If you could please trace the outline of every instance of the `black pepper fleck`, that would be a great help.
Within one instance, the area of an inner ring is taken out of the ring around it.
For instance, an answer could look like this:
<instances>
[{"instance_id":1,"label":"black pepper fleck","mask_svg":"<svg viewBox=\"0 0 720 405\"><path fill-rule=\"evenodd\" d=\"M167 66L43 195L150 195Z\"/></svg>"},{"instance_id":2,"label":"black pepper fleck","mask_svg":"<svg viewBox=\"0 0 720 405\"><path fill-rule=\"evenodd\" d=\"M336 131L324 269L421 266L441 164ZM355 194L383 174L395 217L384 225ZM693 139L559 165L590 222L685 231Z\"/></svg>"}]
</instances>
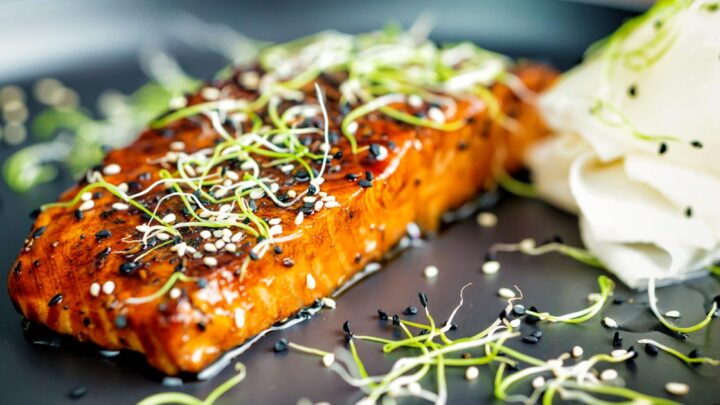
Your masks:
<instances>
[{"instance_id":1,"label":"black pepper fleck","mask_svg":"<svg viewBox=\"0 0 720 405\"><path fill-rule=\"evenodd\" d=\"M49 300L48 305L50 307L54 306L60 303L63 299L63 295L60 293L58 293Z\"/></svg>"}]
</instances>

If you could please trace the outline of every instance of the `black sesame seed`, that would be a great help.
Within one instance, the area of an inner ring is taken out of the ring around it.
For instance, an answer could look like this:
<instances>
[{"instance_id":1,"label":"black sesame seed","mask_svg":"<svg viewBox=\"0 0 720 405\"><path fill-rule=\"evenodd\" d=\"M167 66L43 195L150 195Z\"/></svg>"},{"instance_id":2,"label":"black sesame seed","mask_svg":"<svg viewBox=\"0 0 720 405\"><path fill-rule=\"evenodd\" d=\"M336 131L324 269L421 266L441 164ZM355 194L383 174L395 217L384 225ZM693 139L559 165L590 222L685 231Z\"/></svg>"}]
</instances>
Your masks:
<instances>
[{"instance_id":1,"label":"black sesame seed","mask_svg":"<svg viewBox=\"0 0 720 405\"><path fill-rule=\"evenodd\" d=\"M458 325L456 323L452 322L450 325L449 331L450 330L454 330L458 329ZM444 323L447 324L447 323L448 322Z\"/></svg>"},{"instance_id":2,"label":"black sesame seed","mask_svg":"<svg viewBox=\"0 0 720 405\"><path fill-rule=\"evenodd\" d=\"M42 211L38 208L37 208L33 210L32 210L29 215L31 219L36 219L39 215L41 212Z\"/></svg>"},{"instance_id":3,"label":"black sesame seed","mask_svg":"<svg viewBox=\"0 0 720 405\"><path fill-rule=\"evenodd\" d=\"M60 293L58 293L49 300L48 305L50 307L54 306L60 303L63 299L63 295Z\"/></svg>"},{"instance_id":4,"label":"black sesame seed","mask_svg":"<svg viewBox=\"0 0 720 405\"><path fill-rule=\"evenodd\" d=\"M419 312L418 311L417 307L413 306L408 306L404 311L403 313L406 315L415 315Z\"/></svg>"},{"instance_id":5,"label":"black sesame seed","mask_svg":"<svg viewBox=\"0 0 720 405\"><path fill-rule=\"evenodd\" d=\"M289 258L284 258L282 262L283 266L290 268L294 266L294 264L295 264L293 260Z\"/></svg>"},{"instance_id":6,"label":"black sesame seed","mask_svg":"<svg viewBox=\"0 0 720 405\"><path fill-rule=\"evenodd\" d=\"M127 262L122 264L121 264L119 269L122 274L128 275L132 273L132 272L140 266L137 262Z\"/></svg>"},{"instance_id":7,"label":"black sesame seed","mask_svg":"<svg viewBox=\"0 0 720 405\"><path fill-rule=\"evenodd\" d=\"M342 159L343 156L343 152L340 150L333 155L333 157L335 160L339 160Z\"/></svg>"},{"instance_id":8,"label":"black sesame seed","mask_svg":"<svg viewBox=\"0 0 720 405\"><path fill-rule=\"evenodd\" d=\"M67 395L69 399L74 400L80 399L80 398L84 397L87 393L87 388L84 386L78 386L74 388L73 388Z\"/></svg>"},{"instance_id":9,"label":"black sesame seed","mask_svg":"<svg viewBox=\"0 0 720 405\"><path fill-rule=\"evenodd\" d=\"M651 343L647 343L646 345L645 343L645 352L649 355L654 356L658 354L658 349L655 345Z\"/></svg>"},{"instance_id":10,"label":"black sesame seed","mask_svg":"<svg viewBox=\"0 0 720 405\"><path fill-rule=\"evenodd\" d=\"M255 261L259 259L259 256L255 251L251 250L249 252L249 256L251 260Z\"/></svg>"},{"instance_id":11,"label":"black sesame seed","mask_svg":"<svg viewBox=\"0 0 720 405\"><path fill-rule=\"evenodd\" d=\"M34 231L32 235L33 238L38 238L43 235L47 228L46 226L41 226Z\"/></svg>"},{"instance_id":12,"label":"black sesame seed","mask_svg":"<svg viewBox=\"0 0 720 405\"><path fill-rule=\"evenodd\" d=\"M512 312L516 317L520 317L525 315L525 307L519 304L513 307Z\"/></svg>"},{"instance_id":13,"label":"black sesame seed","mask_svg":"<svg viewBox=\"0 0 720 405\"><path fill-rule=\"evenodd\" d=\"M369 181L372 181L374 178L373 172L365 170L365 179Z\"/></svg>"},{"instance_id":14,"label":"black sesame seed","mask_svg":"<svg viewBox=\"0 0 720 405\"><path fill-rule=\"evenodd\" d=\"M533 336L523 336L522 338L522 342L530 344L537 344L539 341L539 339Z\"/></svg>"},{"instance_id":15,"label":"black sesame seed","mask_svg":"<svg viewBox=\"0 0 720 405\"><path fill-rule=\"evenodd\" d=\"M359 178L360 177L356 174L352 173L349 173L345 175L345 179L353 181Z\"/></svg>"},{"instance_id":16,"label":"black sesame seed","mask_svg":"<svg viewBox=\"0 0 720 405\"><path fill-rule=\"evenodd\" d=\"M693 212L692 207L687 207L685 211L685 215L687 218L691 218L693 214Z\"/></svg>"},{"instance_id":17,"label":"black sesame seed","mask_svg":"<svg viewBox=\"0 0 720 405\"><path fill-rule=\"evenodd\" d=\"M628 88L628 95L633 98L636 97L637 93L637 86L634 84Z\"/></svg>"},{"instance_id":18,"label":"black sesame seed","mask_svg":"<svg viewBox=\"0 0 720 405\"><path fill-rule=\"evenodd\" d=\"M703 148L703 144L699 141L695 140L696 141L692 141L691 144L692 147L700 149Z\"/></svg>"},{"instance_id":19,"label":"black sesame seed","mask_svg":"<svg viewBox=\"0 0 720 405\"><path fill-rule=\"evenodd\" d=\"M392 321L393 325L398 326L400 325L400 319L398 315L396 314L392 316Z\"/></svg>"},{"instance_id":20,"label":"black sesame seed","mask_svg":"<svg viewBox=\"0 0 720 405\"><path fill-rule=\"evenodd\" d=\"M112 235L110 231L108 230L102 230L98 232L95 235L96 240L99 241L106 238L110 237Z\"/></svg>"},{"instance_id":21,"label":"black sesame seed","mask_svg":"<svg viewBox=\"0 0 720 405\"><path fill-rule=\"evenodd\" d=\"M197 287L203 289L201 288L205 288L208 284L208 283L207 279L203 278L199 278L196 283Z\"/></svg>"},{"instance_id":22,"label":"black sesame seed","mask_svg":"<svg viewBox=\"0 0 720 405\"><path fill-rule=\"evenodd\" d=\"M689 352L688 357L691 358L696 358L701 357L698 349L693 349L693 350Z\"/></svg>"},{"instance_id":23,"label":"black sesame seed","mask_svg":"<svg viewBox=\"0 0 720 405\"><path fill-rule=\"evenodd\" d=\"M281 247L277 245L273 247L273 250L275 254L279 254L283 253L283 251Z\"/></svg>"},{"instance_id":24,"label":"black sesame seed","mask_svg":"<svg viewBox=\"0 0 720 405\"><path fill-rule=\"evenodd\" d=\"M281 339L277 341L273 347L273 351L277 353L283 352L287 351L288 347L288 343L287 339L283 338L281 338Z\"/></svg>"},{"instance_id":25,"label":"black sesame seed","mask_svg":"<svg viewBox=\"0 0 720 405\"><path fill-rule=\"evenodd\" d=\"M419 291L418 296L422 306L425 307L427 307L428 301L428 299L425 293Z\"/></svg>"},{"instance_id":26,"label":"black sesame seed","mask_svg":"<svg viewBox=\"0 0 720 405\"><path fill-rule=\"evenodd\" d=\"M83 212L82 211L78 209L79 210L75 210L74 215L76 219L81 220L84 218Z\"/></svg>"},{"instance_id":27,"label":"black sesame seed","mask_svg":"<svg viewBox=\"0 0 720 405\"><path fill-rule=\"evenodd\" d=\"M507 319L507 314L505 310L504 309L499 313L498 318L498 319L502 321L502 320Z\"/></svg>"},{"instance_id":28,"label":"black sesame seed","mask_svg":"<svg viewBox=\"0 0 720 405\"><path fill-rule=\"evenodd\" d=\"M358 184L363 188L370 188L372 187L372 183L370 181L363 179L358 182Z\"/></svg>"},{"instance_id":29,"label":"black sesame seed","mask_svg":"<svg viewBox=\"0 0 720 405\"><path fill-rule=\"evenodd\" d=\"M613 347L621 347L622 345L623 339L620 335L619 332L616 331L613 336L613 338L612 343Z\"/></svg>"},{"instance_id":30,"label":"black sesame seed","mask_svg":"<svg viewBox=\"0 0 720 405\"><path fill-rule=\"evenodd\" d=\"M531 333L530 335L538 339L541 339L543 335L543 332L540 330L536 330L532 332Z\"/></svg>"},{"instance_id":31,"label":"black sesame seed","mask_svg":"<svg viewBox=\"0 0 720 405\"><path fill-rule=\"evenodd\" d=\"M659 148L658 153L661 155L665 154L667 152L668 148L667 144L665 142L661 142Z\"/></svg>"},{"instance_id":32,"label":"black sesame seed","mask_svg":"<svg viewBox=\"0 0 720 405\"><path fill-rule=\"evenodd\" d=\"M308 188L308 195L312 196L317 194L318 192L318 190L316 186L314 185L310 185Z\"/></svg>"},{"instance_id":33,"label":"black sesame seed","mask_svg":"<svg viewBox=\"0 0 720 405\"><path fill-rule=\"evenodd\" d=\"M115 319L115 326L119 329L124 329L126 326L127 328L127 320L126 316L122 315L118 315Z\"/></svg>"},{"instance_id":34,"label":"black sesame seed","mask_svg":"<svg viewBox=\"0 0 720 405\"><path fill-rule=\"evenodd\" d=\"M381 153L380 145L373 143L371 145L370 143L369 150L370 154L374 157L378 157Z\"/></svg>"},{"instance_id":35,"label":"black sesame seed","mask_svg":"<svg viewBox=\"0 0 720 405\"><path fill-rule=\"evenodd\" d=\"M624 303L625 302L625 298L623 297L618 296L614 297L612 302L613 302L614 305L620 305Z\"/></svg>"},{"instance_id":36,"label":"black sesame seed","mask_svg":"<svg viewBox=\"0 0 720 405\"><path fill-rule=\"evenodd\" d=\"M528 324L534 324L540 321L541 319L537 316L532 314L528 314L525 318L525 322ZM531 312L537 313L539 312L535 306L532 306L529 308Z\"/></svg>"},{"instance_id":37,"label":"black sesame seed","mask_svg":"<svg viewBox=\"0 0 720 405\"><path fill-rule=\"evenodd\" d=\"M347 334L352 334L351 329L351 321L347 320L343 323L342 327L343 331Z\"/></svg>"},{"instance_id":38,"label":"black sesame seed","mask_svg":"<svg viewBox=\"0 0 720 405\"><path fill-rule=\"evenodd\" d=\"M385 321L389 319L388 314L384 311L382 309L378 309L377 311L379 319L383 321Z\"/></svg>"}]
</instances>

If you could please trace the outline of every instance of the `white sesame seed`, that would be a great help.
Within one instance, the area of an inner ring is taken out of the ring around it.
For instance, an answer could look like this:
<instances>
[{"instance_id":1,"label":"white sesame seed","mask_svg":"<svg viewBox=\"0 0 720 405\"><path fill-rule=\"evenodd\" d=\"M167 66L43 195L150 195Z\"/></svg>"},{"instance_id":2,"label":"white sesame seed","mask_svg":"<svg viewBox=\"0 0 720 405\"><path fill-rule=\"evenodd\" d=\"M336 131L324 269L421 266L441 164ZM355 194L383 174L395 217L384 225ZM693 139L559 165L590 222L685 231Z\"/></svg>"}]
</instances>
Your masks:
<instances>
[{"instance_id":1,"label":"white sesame seed","mask_svg":"<svg viewBox=\"0 0 720 405\"><path fill-rule=\"evenodd\" d=\"M162 218L162 221L166 223L172 223L176 221L176 215L172 213L170 213Z\"/></svg>"},{"instance_id":2,"label":"white sesame seed","mask_svg":"<svg viewBox=\"0 0 720 405\"><path fill-rule=\"evenodd\" d=\"M672 311L667 311L664 315L669 318L680 318L681 315L679 311L675 310L670 310Z\"/></svg>"},{"instance_id":3,"label":"white sesame seed","mask_svg":"<svg viewBox=\"0 0 720 405\"><path fill-rule=\"evenodd\" d=\"M323 307L325 307L331 309L335 309L337 305L335 300L331 298L327 297L325 298L323 298L322 301Z\"/></svg>"},{"instance_id":4,"label":"white sesame seed","mask_svg":"<svg viewBox=\"0 0 720 405\"><path fill-rule=\"evenodd\" d=\"M225 174L226 177L232 180L237 181L240 179L239 175L235 172L231 170L228 170Z\"/></svg>"},{"instance_id":5,"label":"white sesame seed","mask_svg":"<svg viewBox=\"0 0 720 405\"><path fill-rule=\"evenodd\" d=\"M112 208L118 211L122 211L127 210L129 209L129 205L123 203L117 202L112 204Z\"/></svg>"},{"instance_id":6,"label":"white sesame seed","mask_svg":"<svg viewBox=\"0 0 720 405\"><path fill-rule=\"evenodd\" d=\"M207 266L212 267L217 266L218 263L216 258L212 257L204 257L203 259L203 263Z\"/></svg>"},{"instance_id":7,"label":"white sesame seed","mask_svg":"<svg viewBox=\"0 0 720 405\"><path fill-rule=\"evenodd\" d=\"M207 252L211 252L212 253L217 252L217 248L216 248L215 244L211 243L206 243L203 245L203 249Z\"/></svg>"},{"instance_id":8,"label":"white sesame seed","mask_svg":"<svg viewBox=\"0 0 720 405\"><path fill-rule=\"evenodd\" d=\"M220 92L217 88L211 87L207 87L202 89L201 93L202 97L206 100L213 101L218 100L220 97Z\"/></svg>"},{"instance_id":9,"label":"white sesame seed","mask_svg":"<svg viewBox=\"0 0 720 405\"><path fill-rule=\"evenodd\" d=\"M224 246L226 250L233 253L237 251L237 246L233 243L229 243Z\"/></svg>"},{"instance_id":10,"label":"white sesame seed","mask_svg":"<svg viewBox=\"0 0 720 405\"><path fill-rule=\"evenodd\" d=\"M283 229L281 225L273 225L275 226L271 226L268 231L271 236L282 234Z\"/></svg>"},{"instance_id":11,"label":"white sesame seed","mask_svg":"<svg viewBox=\"0 0 720 405\"><path fill-rule=\"evenodd\" d=\"M170 143L170 149L174 151L182 151L184 150L186 146L184 142L180 141L174 141Z\"/></svg>"},{"instance_id":12,"label":"white sesame seed","mask_svg":"<svg viewBox=\"0 0 720 405\"><path fill-rule=\"evenodd\" d=\"M297 196L297 192L294 190L289 190L287 193L288 197L291 198L295 198Z\"/></svg>"},{"instance_id":13,"label":"white sesame seed","mask_svg":"<svg viewBox=\"0 0 720 405\"><path fill-rule=\"evenodd\" d=\"M113 164L106 165L103 169L103 173L106 175L115 175L120 173L121 172L121 168L118 164L112 163Z\"/></svg>"},{"instance_id":14,"label":"white sesame seed","mask_svg":"<svg viewBox=\"0 0 720 405\"><path fill-rule=\"evenodd\" d=\"M316 286L316 281L312 274L308 273L306 276L306 286L308 289L313 290Z\"/></svg>"},{"instance_id":15,"label":"white sesame seed","mask_svg":"<svg viewBox=\"0 0 720 405\"><path fill-rule=\"evenodd\" d=\"M408 103L411 107L418 108L422 106L423 104L423 100L420 96L416 95L410 95L408 98Z\"/></svg>"},{"instance_id":16,"label":"white sesame seed","mask_svg":"<svg viewBox=\"0 0 720 405\"><path fill-rule=\"evenodd\" d=\"M95 282L93 282L90 287L90 292L91 296L96 297L98 297L100 293L101 289L101 287L99 283Z\"/></svg>"},{"instance_id":17,"label":"white sesame seed","mask_svg":"<svg viewBox=\"0 0 720 405\"><path fill-rule=\"evenodd\" d=\"M178 288L176 287L171 289L169 294L170 298L174 300L180 298L181 294L181 290Z\"/></svg>"},{"instance_id":18,"label":"white sesame seed","mask_svg":"<svg viewBox=\"0 0 720 405\"><path fill-rule=\"evenodd\" d=\"M332 200L330 201L328 201L324 203L325 208L335 208L340 206L340 203L336 201Z\"/></svg>"},{"instance_id":19,"label":"white sesame seed","mask_svg":"<svg viewBox=\"0 0 720 405\"><path fill-rule=\"evenodd\" d=\"M280 187L278 184L279 183L271 183L270 185L270 189L272 193L277 193L279 191Z\"/></svg>"},{"instance_id":20,"label":"white sesame seed","mask_svg":"<svg viewBox=\"0 0 720 405\"><path fill-rule=\"evenodd\" d=\"M212 230L212 235L217 238L220 238L224 236L223 230L217 229L213 231Z\"/></svg>"},{"instance_id":21,"label":"white sesame seed","mask_svg":"<svg viewBox=\"0 0 720 405\"><path fill-rule=\"evenodd\" d=\"M304 215L302 211L299 211L294 221L295 224L299 226L300 225L303 223L304 219Z\"/></svg>"},{"instance_id":22,"label":"white sesame seed","mask_svg":"<svg viewBox=\"0 0 720 405\"><path fill-rule=\"evenodd\" d=\"M688 385L684 383L674 382L668 382L665 386L665 388L670 394L679 396L686 395L689 393L689 387Z\"/></svg>"},{"instance_id":23,"label":"white sesame seed","mask_svg":"<svg viewBox=\"0 0 720 405\"><path fill-rule=\"evenodd\" d=\"M200 232L200 237L203 239L207 239L211 237L212 236L211 232L207 230L204 230Z\"/></svg>"},{"instance_id":24,"label":"white sesame seed","mask_svg":"<svg viewBox=\"0 0 720 405\"><path fill-rule=\"evenodd\" d=\"M264 190L260 189L261 188L251 189L249 196L251 199L256 200L262 198L265 194Z\"/></svg>"},{"instance_id":25,"label":"white sesame seed","mask_svg":"<svg viewBox=\"0 0 720 405\"><path fill-rule=\"evenodd\" d=\"M92 193L88 192L86 192L81 195L81 200L84 201L88 201L92 199Z\"/></svg>"},{"instance_id":26,"label":"white sesame seed","mask_svg":"<svg viewBox=\"0 0 720 405\"><path fill-rule=\"evenodd\" d=\"M574 346L571 353L574 358L578 358L582 356L584 352L583 348L579 346Z\"/></svg>"},{"instance_id":27,"label":"white sesame seed","mask_svg":"<svg viewBox=\"0 0 720 405\"><path fill-rule=\"evenodd\" d=\"M604 317L602 322L603 322L604 325L609 328L617 328L618 326L617 322L613 319L608 317Z\"/></svg>"},{"instance_id":28,"label":"white sesame seed","mask_svg":"<svg viewBox=\"0 0 720 405\"><path fill-rule=\"evenodd\" d=\"M290 164L287 164L280 167L281 172L285 173L285 174L289 173L294 169L294 165Z\"/></svg>"},{"instance_id":29,"label":"white sesame seed","mask_svg":"<svg viewBox=\"0 0 720 405\"><path fill-rule=\"evenodd\" d=\"M242 74L241 79L241 84L246 88L252 90L256 90L260 82L260 77L258 73L253 71L249 71Z\"/></svg>"},{"instance_id":30,"label":"white sesame seed","mask_svg":"<svg viewBox=\"0 0 720 405\"><path fill-rule=\"evenodd\" d=\"M439 123L444 123L446 119L445 115L442 110L436 107L431 107L428 111L428 116L431 120L436 122Z\"/></svg>"},{"instance_id":31,"label":"white sesame seed","mask_svg":"<svg viewBox=\"0 0 720 405\"><path fill-rule=\"evenodd\" d=\"M521 321L519 318L515 318L509 323L512 328L519 328L521 325Z\"/></svg>"},{"instance_id":32,"label":"white sesame seed","mask_svg":"<svg viewBox=\"0 0 720 405\"><path fill-rule=\"evenodd\" d=\"M612 369L607 369L603 371L602 371L600 375L600 379L604 381L609 381L614 380L618 378L618 374L616 370Z\"/></svg>"},{"instance_id":33,"label":"white sesame seed","mask_svg":"<svg viewBox=\"0 0 720 405\"><path fill-rule=\"evenodd\" d=\"M610 353L612 357L617 358L619 358L627 355L628 354L627 350L623 349L618 349L614 350Z\"/></svg>"},{"instance_id":34,"label":"white sesame seed","mask_svg":"<svg viewBox=\"0 0 720 405\"><path fill-rule=\"evenodd\" d=\"M427 266L424 270L424 276L429 279L437 277L439 273L439 269L435 266L433 265L429 265L431 266Z\"/></svg>"},{"instance_id":35,"label":"white sesame seed","mask_svg":"<svg viewBox=\"0 0 720 405\"><path fill-rule=\"evenodd\" d=\"M208 210L202 210L198 215L202 218L207 218L212 216L213 214L214 213Z\"/></svg>"},{"instance_id":36,"label":"white sesame seed","mask_svg":"<svg viewBox=\"0 0 720 405\"><path fill-rule=\"evenodd\" d=\"M498 261L490 260L491 261L486 261L482 266L482 270L484 274L489 275L494 274L498 272L500 268L500 264Z\"/></svg>"},{"instance_id":37,"label":"white sesame seed","mask_svg":"<svg viewBox=\"0 0 720 405\"><path fill-rule=\"evenodd\" d=\"M419 383L414 381L407 385L408 390L411 394L416 395L422 392L422 387Z\"/></svg>"},{"instance_id":38,"label":"white sesame seed","mask_svg":"<svg viewBox=\"0 0 720 405\"><path fill-rule=\"evenodd\" d=\"M169 107L172 109L179 109L183 108L187 106L187 101L185 97L175 97L169 100Z\"/></svg>"},{"instance_id":39,"label":"white sesame seed","mask_svg":"<svg viewBox=\"0 0 720 405\"><path fill-rule=\"evenodd\" d=\"M303 197L303 202L308 203L314 203L317 199L316 197L312 196L307 196Z\"/></svg>"},{"instance_id":40,"label":"white sesame seed","mask_svg":"<svg viewBox=\"0 0 720 405\"><path fill-rule=\"evenodd\" d=\"M314 207L313 207L315 211L319 211L323 208L324 204L323 201L319 200L320 201L316 201Z\"/></svg>"},{"instance_id":41,"label":"white sesame seed","mask_svg":"<svg viewBox=\"0 0 720 405\"><path fill-rule=\"evenodd\" d=\"M329 367L332 366L335 361L335 357L334 354L330 353L326 354L322 357L322 362L325 367Z\"/></svg>"},{"instance_id":42,"label":"white sesame seed","mask_svg":"<svg viewBox=\"0 0 720 405\"><path fill-rule=\"evenodd\" d=\"M129 189L129 187L127 183L122 183L117 186L118 188L121 192L126 193Z\"/></svg>"},{"instance_id":43,"label":"white sesame seed","mask_svg":"<svg viewBox=\"0 0 720 405\"><path fill-rule=\"evenodd\" d=\"M112 281L106 281L102 286L102 292L107 295L109 295L113 293L115 289L115 283Z\"/></svg>"},{"instance_id":44,"label":"white sesame seed","mask_svg":"<svg viewBox=\"0 0 720 405\"><path fill-rule=\"evenodd\" d=\"M268 221L268 224L272 226L277 225L279 225L281 222L281 218L273 218Z\"/></svg>"},{"instance_id":45,"label":"white sesame seed","mask_svg":"<svg viewBox=\"0 0 720 405\"><path fill-rule=\"evenodd\" d=\"M508 288L503 288L499 289L497 293L501 298L508 299L514 298L517 296L516 295L514 291Z\"/></svg>"},{"instance_id":46,"label":"white sesame seed","mask_svg":"<svg viewBox=\"0 0 720 405\"><path fill-rule=\"evenodd\" d=\"M77 208L81 211L86 211L91 209L94 208L95 204L93 200L88 200L86 201L85 201Z\"/></svg>"},{"instance_id":47,"label":"white sesame seed","mask_svg":"<svg viewBox=\"0 0 720 405\"><path fill-rule=\"evenodd\" d=\"M231 237L231 241L234 242L239 242L243 237L244 236L242 232L237 232Z\"/></svg>"},{"instance_id":48,"label":"white sesame seed","mask_svg":"<svg viewBox=\"0 0 720 405\"><path fill-rule=\"evenodd\" d=\"M379 145L379 152L377 156L375 156L375 159L378 161L384 161L389 155L387 148L385 146Z\"/></svg>"},{"instance_id":49,"label":"white sesame seed","mask_svg":"<svg viewBox=\"0 0 720 405\"><path fill-rule=\"evenodd\" d=\"M474 366L469 366L465 371L465 376L466 380L471 381L476 380L479 376L479 370L478 368Z\"/></svg>"},{"instance_id":50,"label":"white sesame seed","mask_svg":"<svg viewBox=\"0 0 720 405\"><path fill-rule=\"evenodd\" d=\"M589 295L588 293L587 300L590 302L598 302L602 300L602 295L599 293L590 293Z\"/></svg>"},{"instance_id":51,"label":"white sesame seed","mask_svg":"<svg viewBox=\"0 0 720 405\"><path fill-rule=\"evenodd\" d=\"M498 219L496 215L492 213L488 212L482 212L477 215L476 219L478 224L482 227L493 227L497 225Z\"/></svg>"},{"instance_id":52,"label":"white sesame seed","mask_svg":"<svg viewBox=\"0 0 720 405\"><path fill-rule=\"evenodd\" d=\"M355 121L353 121L349 123L347 127L347 131L351 134L355 134L357 132L358 128L358 123Z\"/></svg>"},{"instance_id":53,"label":"white sesame seed","mask_svg":"<svg viewBox=\"0 0 720 405\"><path fill-rule=\"evenodd\" d=\"M237 308L234 312L234 318L235 324L237 328L241 328L244 326L245 322L245 311L242 309Z\"/></svg>"},{"instance_id":54,"label":"white sesame seed","mask_svg":"<svg viewBox=\"0 0 720 405\"><path fill-rule=\"evenodd\" d=\"M218 239L214 244L215 247L219 250L223 248L226 244L226 243L224 240L220 239Z\"/></svg>"},{"instance_id":55,"label":"white sesame seed","mask_svg":"<svg viewBox=\"0 0 720 405\"><path fill-rule=\"evenodd\" d=\"M532 380L532 387L536 389L537 389L545 385L545 378L541 376L538 376Z\"/></svg>"},{"instance_id":56,"label":"white sesame seed","mask_svg":"<svg viewBox=\"0 0 720 405\"><path fill-rule=\"evenodd\" d=\"M162 232L160 232L155 235L157 239L162 240L160 241L165 241L169 239L170 237L170 235L166 233Z\"/></svg>"},{"instance_id":57,"label":"white sesame seed","mask_svg":"<svg viewBox=\"0 0 720 405\"><path fill-rule=\"evenodd\" d=\"M219 208L219 212L223 213L227 213L232 211L232 206L229 204L224 204ZM213 232L222 232L222 230L217 230ZM223 235L219 234L221 235L217 235L215 236L220 237Z\"/></svg>"}]
</instances>

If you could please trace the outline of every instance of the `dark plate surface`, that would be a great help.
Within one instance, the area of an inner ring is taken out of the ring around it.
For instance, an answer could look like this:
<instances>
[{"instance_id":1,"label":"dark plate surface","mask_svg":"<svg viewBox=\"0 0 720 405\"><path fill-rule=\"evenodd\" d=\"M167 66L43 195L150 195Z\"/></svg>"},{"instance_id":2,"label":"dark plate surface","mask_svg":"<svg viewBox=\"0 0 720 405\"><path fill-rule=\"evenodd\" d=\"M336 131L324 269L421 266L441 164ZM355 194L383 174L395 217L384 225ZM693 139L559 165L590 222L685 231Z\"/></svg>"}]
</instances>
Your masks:
<instances>
[{"instance_id":1,"label":"dark plate surface","mask_svg":"<svg viewBox=\"0 0 720 405\"><path fill-rule=\"evenodd\" d=\"M208 77L224 64L220 58L169 38L176 11L186 10L208 21L221 22L253 37L280 41L331 27L354 33L377 28L392 17L408 25L423 9L436 13L438 26L433 37L439 40L471 39L489 48L519 56L548 60L563 68L575 62L588 44L615 29L628 14L622 11L557 1L508 1L393 2L371 1L360 4L331 1L313 2L265 2L261 4L208 2L63 2L0 2L0 44L5 66L0 72L0 85L12 83L26 85L41 75L53 75L77 90L89 106L101 91L110 88L132 91L146 80L137 66L137 52L142 44L158 39L174 50L184 67L196 75ZM457 303L460 287L469 282L465 303L457 318L459 337L484 328L502 309L503 303L496 293L498 288L516 285L525 293L525 303L553 313L566 313L587 306L587 294L597 290L596 279L601 272L560 256L526 257L516 254L501 254L502 270L495 276L484 276L479 269L489 245L496 242L515 242L530 236L542 240L560 233L569 244L579 244L576 219L539 202L504 196L492 210L500 218L497 228L481 229L472 218L449 225L436 237L386 263L382 270L340 296L336 310L323 310L309 321L284 331L272 333L239 358L248 367L248 378L217 403L296 403L301 397L343 405L359 399L361 395L312 357L295 353L273 354L271 347L280 337L329 351L344 344L340 325L349 318L358 333L393 337L393 327L377 322L376 309L399 314L407 305L417 305L417 291L427 292L432 312L443 321ZM70 403L65 395L76 386L87 386L87 395L76 403L130 404L152 393L174 389L203 397L234 372L227 370L210 382L190 382L179 388L167 388L134 356L124 356L121 361L103 359L92 350L67 344L59 348L28 343L20 328L20 319L3 291L0 301L0 404ZM717 403L719 370L704 366L693 369L668 356L649 357L642 353L633 366L616 366L628 387L665 397L665 381L687 382L691 387L690 395L681 400L688 403ZM28 211L53 198L73 181L65 176L26 195L14 195L0 184L0 268L8 270L30 226ZM656 324L645 306L645 294L637 294L636 304L608 305L603 312L628 329L622 332L627 346L647 336L681 347L685 353L696 347L707 356L720 357L717 322L683 342L655 331ZM540 345L512 344L537 357L550 358L581 344L587 353L610 352L613 332L600 326L600 315L585 324L574 326L543 324L544 336ZM680 310L683 324L696 323L702 316L703 307L720 291L720 283L711 277L659 291L663 308ZM449 371L450 403L492 402L492 375L482 368L481 377L471 384L463 379L463 370ZM371 373L386 372L394 356L383 356L376 345L360 344L360 350ZM423 269L428 265L438 265L441 274L434 281L423 278ZM22 53L19 44L32 44L36 52ZM636 295L620 286L617 294L626 298ZM12 149L3 144L0 155L3 162Z\"/></svg>"}]
</instances>

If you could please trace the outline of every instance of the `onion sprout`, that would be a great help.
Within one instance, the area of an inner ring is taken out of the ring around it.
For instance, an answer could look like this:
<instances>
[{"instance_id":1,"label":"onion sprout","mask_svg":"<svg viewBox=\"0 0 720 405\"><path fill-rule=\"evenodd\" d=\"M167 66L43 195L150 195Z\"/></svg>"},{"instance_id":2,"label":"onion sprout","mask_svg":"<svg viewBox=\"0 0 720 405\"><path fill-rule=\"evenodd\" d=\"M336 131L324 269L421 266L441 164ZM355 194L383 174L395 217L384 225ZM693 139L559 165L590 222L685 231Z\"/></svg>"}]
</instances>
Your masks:
<instances>
[{"instance_id":1,"label":"onion sprout","mask_svg":"<svg viewBox=\"0 0 720 405\"><path fill-rule=\"evenodd\" d=\"M710 323L714 316L714 315L718 308L717 302L713 301L712 305L704 319L700 322L694 325L686 327L679 327L666 320L659 310L657 304L658 300L656 296L655 285L655 278L650 278L648 282L648 296L649 306L652 312L661 324L671 331L679 333L692 333L703 329L706 325Z\"/></svg>"},{"instance_id":2,"label":"onion sprout","mask_svg":"<svg viewBox=\"0 0 720 405\"><path fill-rule=\"evenodd\" d=\"M720 361L712 358L706 357L690 357L668 346L662 344L651 339L641 339L637 341L639 344L643 344L647 345L649 344L653 345L662 350L676 357L684 362L688 364L709 364L715 366L720 366Z\"/></svg>"},{"instance_id":3,"label":"onion sprout","mask_svg":"<svg viewBox=\"0 0 720 405\"><path fill-rule=\"evenodd\" d=\"M246 367L241 363L235 363L235 369L238 373L217 387L203 400L197 398L191 395L179 392L168 392L152 395L140 401L137 405L168 405L172 404L189 405L213 405L223 395L242 381L246 376Z\"/></svg>"}]
</instances>

